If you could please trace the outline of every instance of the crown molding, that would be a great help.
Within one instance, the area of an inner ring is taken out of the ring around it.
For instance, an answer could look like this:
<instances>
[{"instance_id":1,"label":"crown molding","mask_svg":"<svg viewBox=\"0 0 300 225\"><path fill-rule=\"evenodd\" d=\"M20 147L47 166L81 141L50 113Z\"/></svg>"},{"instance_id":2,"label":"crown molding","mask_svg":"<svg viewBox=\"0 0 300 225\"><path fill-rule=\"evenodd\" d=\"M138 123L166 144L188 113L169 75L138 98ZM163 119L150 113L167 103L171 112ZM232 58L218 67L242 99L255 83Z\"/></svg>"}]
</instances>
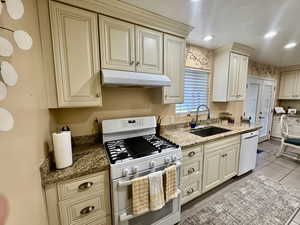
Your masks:
<instances>
[{"instance_id":1,"label":"crown molding","mask_svg":"<svg viewBox=\"0 0 300 225\"><path fill-rule=\"evenodd\" d=\"M57 0L57 1L91 11L109 16L126 21L130 22L135 24L144 26L167 33L186 38L193 28L193 27L185 24L157 14L141 8L123 2L119 0Z\"/></svg>"},{"instance_id":2,"label":"crown molding","mask_svg":"<svg viewBox=\"0 0 300 225\"><path fill-rule=\"evenodd\" d=\"M292 66L281 67L280 70L281 73L286 72L294 71L299 70L300 70L300 65L290 65Z\"/></svg>"},{"instance_id":3,"label":"crown molding","mask_svg":"<svg viewBox=\"0 0 300 225\"><path fill-rule=\"evenodd\" d=\"M246 45L240 43L234 42L233 43L226 45L222 47L218 48L214 50L215 53L219 53L227 51L231 51L236 53L250 57L254 55L255 51L255 49Z\"/></svg>"}]
</instances>

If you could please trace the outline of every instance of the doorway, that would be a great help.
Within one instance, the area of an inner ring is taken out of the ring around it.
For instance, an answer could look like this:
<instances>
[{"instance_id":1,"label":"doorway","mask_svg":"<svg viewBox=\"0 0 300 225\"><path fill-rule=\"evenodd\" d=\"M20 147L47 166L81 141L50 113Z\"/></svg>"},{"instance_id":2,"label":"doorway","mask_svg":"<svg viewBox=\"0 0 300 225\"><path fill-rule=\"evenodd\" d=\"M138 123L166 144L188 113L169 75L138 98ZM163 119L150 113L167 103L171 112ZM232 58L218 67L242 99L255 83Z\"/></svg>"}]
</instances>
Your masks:
<instances>
[{"instance_id":1,"label":"doorway","mask_svg":"<svg viewBox=\"0 0 300 225\"><path fill-rule=\"evenodd\" d=\"M247 80L246 98L244 108L244 116L247 118L251 117L250 123L255 124L259 124L263 127L259 131L259 142L261 142L270 139L271 128L272 124L273 116L273 110L275 102L276 80L272 79L262 78L253 76L249 76Z\"/></svg>"}]
</instances>

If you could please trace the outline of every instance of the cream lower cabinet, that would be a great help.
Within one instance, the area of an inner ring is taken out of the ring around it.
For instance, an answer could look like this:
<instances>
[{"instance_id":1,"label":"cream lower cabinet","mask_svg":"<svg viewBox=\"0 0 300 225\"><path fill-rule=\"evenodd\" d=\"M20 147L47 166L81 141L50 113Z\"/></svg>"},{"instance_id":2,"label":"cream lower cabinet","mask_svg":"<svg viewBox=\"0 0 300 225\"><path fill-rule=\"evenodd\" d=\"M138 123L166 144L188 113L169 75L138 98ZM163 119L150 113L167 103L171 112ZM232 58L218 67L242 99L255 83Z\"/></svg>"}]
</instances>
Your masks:
<instances>
[{"instance_id":1,"label":"cream lower cabinet","mask_svg":"<svg viewBox=\"0 0 300 225\"><path fill-rule=\"evenodd\" d=\"M129 23L116 19L101 15L99 17L100 24L101 44L101 51L102 67L108 69L113 69L148 73L163 74L163 33Z\"/></svg>"},{"instance_id":2,"label":"cream lower cabinet","mask_svg":"<svg viewBox=\"0 0 300 225\"><path fill-rule=\"evenodd\" d=\"M48 186L45 189L49 222L49 225L110 225L111 223L110 187L109 180L109 174L107 170L102 172L66 181L56 184Z\"/></svg>"},{"instance_id":3,"label":"cream lower cabinet","mask_svg":"<svg viewBox=\"0 0 300 225\"><path fill-rule=\"evenodd\" d=\"M295 71L285 72L281 74L280 89L279 95L279 99L285 99L296 100L300 99L300 71L298 70Z\"/></svg>"},{"instance_id":4,"label":"cream lower cabinet","mask_svg":"<svg viewBox=\"0 0 300 225\"><path fill-rule=\"evenodd\" d=\"M199 145L197 146L190 147L186 149L181 150L183 151L183 163L181 169L181 173L182 181L181 185L182 195L181 204L184 204L202 194L202 179L203 157L203 145Z\"/></svg>"},{"instance_id":5,"label":"cream lower cabinet","mask_svg":"<svg viewBox=\"0 0 300 225\"><path fill-rule=\"evenodd\" d=\"M51 27L53 42L53 47L55 70L56 85L57 93L58 107L80 107L101 106L102 102L100 78L100 67L99 44L98 27L97 14L92 12L73 7L52 1L50 1L50 13Z\"/></svg>"},{"instance_id":6,"label":"cream lower cabinet","mask_svg":"<svg viewBox=\"0 0 300 225\"><path fill-rule=\"evenodd\" d=\"M237 175L238 169L239 158L240 144L240 135L236 136L220 139L222 140L213 141L204 145L204 155L203 178L203 192L208 191L224 182L233 177Z\"/></svg>"},{"instance_id":7,"label":"cream lower cabinet","mask_svg":"<svg viewBox=\"0 0 300 225\"><path fill-rule=\"evenodd\" d=\"M180 38L170 35L165 34L164 37L164 74L170 78L171 82L171 87L163 87L162 98L164 104L174 104L183 103L184 99L184 79L185 49L186 43L184 39Z\"/></svg>"}]
</instances>

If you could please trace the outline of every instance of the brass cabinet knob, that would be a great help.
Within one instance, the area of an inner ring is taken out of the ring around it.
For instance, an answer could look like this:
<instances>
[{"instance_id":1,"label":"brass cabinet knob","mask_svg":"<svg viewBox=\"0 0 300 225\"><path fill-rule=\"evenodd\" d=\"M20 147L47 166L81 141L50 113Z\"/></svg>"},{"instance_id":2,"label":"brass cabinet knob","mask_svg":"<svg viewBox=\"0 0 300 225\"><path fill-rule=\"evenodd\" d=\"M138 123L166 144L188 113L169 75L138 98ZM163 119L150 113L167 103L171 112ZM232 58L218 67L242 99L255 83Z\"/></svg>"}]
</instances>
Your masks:
<instances>
[{"instance_id":1,"label":"brass cabinet knob","mask_svg":"<svg viewBox=\"0 0 300 225\"><path fill-rule=\"evenodd\" d=\"M189 152L188 155L189 157L193 157L196 153L193 151L191 152Z\"/></svg>"},{"instance_id":2,"label":"brass cabinet knob","mask_svg":"<svg viewBox=\"0 0 300 225\"><path fill-rule=\"evenodd\" d=\"M92 187L93 186L93 182L87 182L80 184L78 187L78 188L80 191L84 191Z\"/></svg>"},{"instance_id":3,"label":"brass cabinet knob","mask_svg":"<svg viewBox=\"0 0 300 225\"><path fill-rule=\"evenodd\" d=\"M96 206L88 206L84 208L80 211L81 216L82 215L87 215L93 211L94 211L95 207Z\"/></svg>"}]
</instances>

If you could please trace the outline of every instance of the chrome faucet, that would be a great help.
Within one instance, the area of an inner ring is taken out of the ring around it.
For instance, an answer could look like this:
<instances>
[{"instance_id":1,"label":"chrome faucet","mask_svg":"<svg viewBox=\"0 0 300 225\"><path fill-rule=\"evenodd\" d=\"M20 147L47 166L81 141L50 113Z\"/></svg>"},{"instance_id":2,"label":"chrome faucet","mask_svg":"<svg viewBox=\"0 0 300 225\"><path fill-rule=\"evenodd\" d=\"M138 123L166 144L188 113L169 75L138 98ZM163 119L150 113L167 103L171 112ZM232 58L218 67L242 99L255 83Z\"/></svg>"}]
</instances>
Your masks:
<instances>
[{"instance_id":1,"label":"chrome faucet","mask_svg":"<svg viewBox=\"0 0 300 225\"><path fill-rule=\"evenodd\" d=\"M199 110L201 107L205 107L208 115L207 119L209 120L210 118L210 110L208 106L204 104L202 104L197 107L196 120L196 125L197 127L198 119Z\"/></svg>"}]
</instances>

